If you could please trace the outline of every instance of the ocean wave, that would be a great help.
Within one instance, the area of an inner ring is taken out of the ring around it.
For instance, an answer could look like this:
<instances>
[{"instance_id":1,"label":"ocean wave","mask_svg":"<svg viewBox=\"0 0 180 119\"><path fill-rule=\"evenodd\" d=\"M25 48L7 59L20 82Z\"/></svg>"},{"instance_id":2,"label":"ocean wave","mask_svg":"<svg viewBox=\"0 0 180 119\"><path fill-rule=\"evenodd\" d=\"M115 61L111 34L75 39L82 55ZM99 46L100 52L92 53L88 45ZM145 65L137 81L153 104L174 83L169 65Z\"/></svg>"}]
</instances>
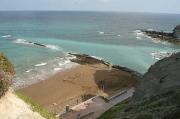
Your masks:
<instances>
[{"instance_id":1,"label":"ocean wave","mask_svg":"<svg viewBox=\"0 0 180 119\"><path fill-rule=\"evenodd\" d=\"M0 37L4 38L8 38L12 36L10 35L5 35Z\"/></svg>"},{"instance_id":2,"label":"ocean wave","mask_svg":"<svg viewBox=\"0 0 180 119\"><path fill-rule=\"evenodd\" d=\"M152 52L151 54L152 58L157 59L155 60L160 60L166 57L168 57L172 55L173 53L174 52L161 51L159 52Z\"/></svg>"},{"instance_id":3,"label":"ocean wave","mask_svg":"<svg viewBox=\"0 0 180 119\"><path fill-rule=\"evenodd\" d=\"M137 40L138 39L143 39L141 38L146 36L145 35L141 30L136 30L132 32L136 35Z\"/></svg>"},{"instance_id":4,"label":"ocean wave","mask_svg":"<svg viewBox=\"0 0 180 119\"><path fill-rule=\"evenodd\" d=\"M144 40L145 38L149 39L154 43L158 43L159 44L160 43L166 45L167 45L171 44L165 41L160 40L155 38L153 38L147 35L143 32L140 30L136 30L134 31L133 31L136 36L136 39L140 40ZM152 29L148 29L146 30L153 31L153 29Z\"/></svg>"},{"instance_id":5,"label":"ocean wave","mask_svg":"<svg viewBox=\"0 0 180 119\"><path fill-rule=\"evenodd\" d=\"M138 36L135 38L141 40L142 38Z\"/></svg>"},{"instance_id":6,"label":"ocean wave","mask_svg":"<svg viewBox=\"0 0 180 119\"><path fill-rule=\"evenodd\" d=\"M103 35L105 33L102 31L97 32L101 35Z\"/></svg>"},{"instance_id":7,"label":"ocean wave","mask_svg":"<svg viewBox=\"0 0 180 119\"><path fill-rule=\"evenodd\" d=\"M59 47L55 45L46 45L46 47L54 50L59 50Z\"/></svg>"},{"instance_id":8,"label":"ocean wave","mask_svg":"<svg viewBox=\"0 0 180 119\"><path fill-rule=\"evenodd\" d=\"M103 60L103 58L95 56L90 56L92 57L99 60Z\"/></svg>"},{"instance_id":9,"label":"ocean wave","mask_svg":"<svg viewBox=\"0 0 180 119\"><path fill-rule=\"evenodd\" d=\"M54 71L59 71L63 68L54 68Z\"/></svg>"},{"instance_id":10,"label":"ocean wave","mask_svg":"<svg viewBox=\"0 0 180 119\"><path fill-rule=\"evenodd\" d=\"M154 31L154 29L150 28L148 29L146 30L148 31Z\"/></svg>"},{"instance_id":11,"label":"ocean wave","mask_svg":"<svg viewBox=\"0 0 180 119\"><path fill-rule=\"evenodd\" d=\"M20 74L16 74L15 81L13 84L14 88L19 89L38 82L42 80L46 80L49 77L53 75L58 72L65 71L63 70L69 69L78 65L79 64L70 61L71 58L75 58L73 56L64 54L60 57L56 57L50 60L44 61L41 62L35 65L32 65L32 67L28 69L23 72L23 70Z\"/></svg>"},{"instance_id":12,"label":"ocean wave","mask_svg":"<svg viewBox=\"0 0 180 119\"><path fill-rule=\"evenodd\" d=\"M44 63L37 64L33 66L39 67L40 66L44 66L48 64L46 62L42 62Z\"/></svg>"},{"instance_id":13,"label":"ocean wave","mask_svg":"<svg viewBox=\"0 0 180 119\"><path fill-rule=\"evenodd\" d=\"M151 38L152 42L154 43L158 43L159 44L160 43L166 45L171 44L169 42L160 40L155 38Z\"/></svg>"},{"instance_id":14,"label":"ocean wave","mask_svg":"<svg viewBox=\"0 0 180 119\"><path fill-rule=\"evenodd\" d=\"M29 45L33 45L33 43L31 42L29 42L23 39L16 39L14 42L18 44L24 44Z\"/></svg>"},{"instance_id":15,"label":"ocean wave","mask_svg":"<svg viewBox=\"0 0 180 119\"><path fill-rule=\"evenodd\" d=\"M24 39L16 39L14 42L14 43L26 45L34 46L39 47L48 48L54 50L60 50L60 48L58 46L49 44L43 44L34 42L28 41Z\"/></svg>"}]
</instances>

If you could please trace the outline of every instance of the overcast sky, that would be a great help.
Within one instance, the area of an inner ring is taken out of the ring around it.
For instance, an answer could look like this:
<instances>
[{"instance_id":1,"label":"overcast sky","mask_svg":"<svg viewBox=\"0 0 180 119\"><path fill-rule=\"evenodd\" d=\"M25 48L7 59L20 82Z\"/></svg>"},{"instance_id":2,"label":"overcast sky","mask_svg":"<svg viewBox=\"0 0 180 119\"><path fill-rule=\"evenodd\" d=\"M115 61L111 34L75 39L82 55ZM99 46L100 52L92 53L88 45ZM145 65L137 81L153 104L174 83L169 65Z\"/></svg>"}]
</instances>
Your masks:
<instances>
[{"instance_id":1,"label":"overcast sky","mask_svg":"<svg viewBox=\"0 0 180 119\"><path fill-rule=\"evenodd\" d=\"M77 10L78 11L119 11L138 12L145 12L164 13L175 13L180 14L180 0L0 0L0 10L46 10L69 11L67 10L73 11Z\"/></svg>"}]
</instances>

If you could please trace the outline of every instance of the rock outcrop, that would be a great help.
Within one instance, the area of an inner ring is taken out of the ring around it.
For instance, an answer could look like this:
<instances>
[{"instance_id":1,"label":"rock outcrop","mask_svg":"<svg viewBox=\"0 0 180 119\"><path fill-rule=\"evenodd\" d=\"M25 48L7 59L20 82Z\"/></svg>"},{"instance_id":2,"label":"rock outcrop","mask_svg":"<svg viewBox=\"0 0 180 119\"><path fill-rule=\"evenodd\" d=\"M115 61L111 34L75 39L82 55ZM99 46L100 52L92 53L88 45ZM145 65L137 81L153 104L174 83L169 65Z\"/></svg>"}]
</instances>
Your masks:
<instances>
[{"instance_id":1,"label":"rock outcrop","mask_svg":"<svg viewBox=\"0 0 180 119\"><path fill-rule=\"evenodd\" d=\"M122 103L120 103L109 110L105 113L99 118L97 119L180 119L180 52L178 53L173 55L169 57L163 59L154 64L143 77L139 82L136 87L135 93L132 99L130 99Z\"/></svg>"},{"instance_id":2,"label":"rock outcrop","mask_svg":"<svg viewBox=\"0 0 180 119\"><path fill-rule=\"evenodd\" d=\"M150 97L154 95L156 95L171 89L175 89L175 91L177 87L180 87L180 52L176 54L174 54L171 56L163 59L159 61L149 68L148 72L144 75L142 80L141 80L137 86L136 91L134 95L134 98L138 100L144 98Z\"/></svg>"},{"instance_id":3,"label":"rock outcrop","mask_svg":"<svg viewBox=\"0 0 180 119\"><path fill-rule=\"evenodd\" d=\"M173 31L173 36L179 39L180 39L180 25L179 25L175 27Z\"/></svg>"},{"instance_id":4,"label":"rock outcrop","mask_svg":"<svg viewBox=\"0 0 180 119\"><path fill-rule=\"evenodd\" d=\"M109 67L124 71L129 73L133 76L138 79L139 79L143 76L141 74L131 69L117 65L112 65L112 64L108 62L103 60L102 58L98 58L90 56L86 54L79 54L73 53L69 53L67 54L72 55L76 57L76 58L71 59L71 61L79 64L99 64L97 63L102 64L104 64L108 66Z\"/></svg>"},{"instance_id":5,"label":"rock outcrop","mask_svg":"<svg viewBox=\"0 0 180 119\"><path fill-rule=\"evenodd\" d=\"M149 36L155 40L157 40L155 39L165 41L176 44L180 44L180 25L179 25L175 27L173 31L174 32L169 33L161 31L156 31L142 30L143 33Z\"/></svg>"}]
</instances>

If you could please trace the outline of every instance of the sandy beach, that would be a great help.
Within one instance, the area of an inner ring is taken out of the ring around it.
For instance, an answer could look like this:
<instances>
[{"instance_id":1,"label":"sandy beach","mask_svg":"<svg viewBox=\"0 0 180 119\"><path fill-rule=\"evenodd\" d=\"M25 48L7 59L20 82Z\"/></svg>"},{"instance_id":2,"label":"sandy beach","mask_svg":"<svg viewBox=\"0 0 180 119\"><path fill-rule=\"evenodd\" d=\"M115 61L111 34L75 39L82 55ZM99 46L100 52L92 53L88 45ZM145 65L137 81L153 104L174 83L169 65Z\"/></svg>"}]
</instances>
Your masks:
<instances>
[{"instance_id":1,"label":"sandy beach","mask_svg":"<svg viewBox=\"0 0 180 119\"><path fill-rule=\"evenodd\" d=\"M84 64L84 59L80 58L81 60L83 59L83 63L82 62L77 66L72 68L58 73L51 77L36 84L34 84L22 89L19 89L20 92L30 97L35 101L49 110L49 111L55 113L53 114L58 114L64 110L65 106L70 105L68 106L73 106L78 104L88 99L93 96L98 95L106 96L110 96L116 93L116 92L125 88L131 87L135 85L136 83L136 79L131 73L124 71L118 69L112 68L101 62L93 62L97 60L92 61L87 63L86 61Z\"/></svg>"}]
</instances>

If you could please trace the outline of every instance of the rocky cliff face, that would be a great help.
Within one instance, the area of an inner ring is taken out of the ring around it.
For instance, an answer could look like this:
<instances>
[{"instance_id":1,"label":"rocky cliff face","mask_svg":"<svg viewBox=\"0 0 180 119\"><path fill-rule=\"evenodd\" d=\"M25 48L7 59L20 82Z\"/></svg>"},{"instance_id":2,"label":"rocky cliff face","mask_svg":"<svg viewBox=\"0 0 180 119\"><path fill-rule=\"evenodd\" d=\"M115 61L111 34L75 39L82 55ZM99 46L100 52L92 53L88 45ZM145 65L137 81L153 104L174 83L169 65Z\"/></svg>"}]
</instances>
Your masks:
<instances>
[{"instance_id":1,"label":"rocky cliff face","mask_svg":"<svg viewBox=\"0 0 180 119\"><path fill-rule=\"evenodd\" d=\"M180 53L176 53L178 54L174 54L171 56L166 58L159 61L152 66L139 82L136 88L133 98L122 103L120 103L109 110L99 118L97 119L180 119Z\"/></svg>"},{"instance_id":2,"label":"rocky cliff face","mask_svg":"<svg viewBox=\"0 0 180 119\"><path fill-rule=\"evenodd\" d=\"M165 58L159 61L152 66L151 67L148 71L143 77L143 78L139 83L137 86L136 91L134 95L134 98L137 100L144 98L153 96L163 92L167 90L174 89L175 89L178 87L180 87L180 53L176 53L178 54L174 54L170 57Z\"/></svg>"},{"instance_id":3,"label":"rocky cliff face","mask_svg":"<svg viewBox=\"0 0 180 119\"><path fill-rule=\"evenodd\" d=\"M175 37L179 39L180 39L180 25L179 25L175 27L173 31L173 33L174 37Z\"/></svg>"}]
</instances>

